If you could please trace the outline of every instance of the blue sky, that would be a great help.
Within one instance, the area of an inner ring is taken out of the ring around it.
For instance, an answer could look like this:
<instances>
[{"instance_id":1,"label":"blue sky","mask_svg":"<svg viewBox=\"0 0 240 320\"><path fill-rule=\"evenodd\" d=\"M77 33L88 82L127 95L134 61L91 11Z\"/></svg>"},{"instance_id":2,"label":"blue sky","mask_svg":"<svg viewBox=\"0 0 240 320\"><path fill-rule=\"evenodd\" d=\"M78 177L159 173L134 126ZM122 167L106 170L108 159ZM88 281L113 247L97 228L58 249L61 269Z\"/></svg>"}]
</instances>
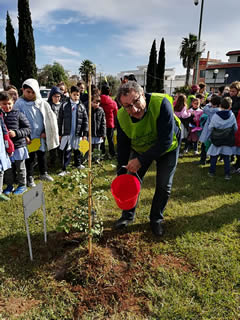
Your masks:
<instances>
[{"instance_id":1,"label":"blue sky","mask_svg":"<svg viewBox=\"0 0 240 320\"><path fill-rule=\"evenodd\" d=\"M166 67L175 67L178 74L184 74L186 70L182 68L179 56L179 48L182 38L191 33L198 34L200 10L200 4L196 7L191 0L134 0L130 1L124 0L40 0L30 0L30 7L34 32L36 55L36 63L39 68L47 64L51 64L56 61L62 64L64 68L74 74L78 73L78 69L83 59L88 59L96 64L98 72L116 75L119 71L136 69L136 66L147 64L152 43L156 38L158 51L162 36L165 40L166 50ZM204 57L209 49L211 58L216 58L227 61L226 52L232 50L240 50L240 44L238 34L240 27L239 17L240 7L240 0L221 1L217 0L205 0L202 27L202 38L206 43ZM18 39L17 0L0 0L0 41L5 41L6 12L9 11L15 31L15 37Z\"/></svg>"}]
</instances>

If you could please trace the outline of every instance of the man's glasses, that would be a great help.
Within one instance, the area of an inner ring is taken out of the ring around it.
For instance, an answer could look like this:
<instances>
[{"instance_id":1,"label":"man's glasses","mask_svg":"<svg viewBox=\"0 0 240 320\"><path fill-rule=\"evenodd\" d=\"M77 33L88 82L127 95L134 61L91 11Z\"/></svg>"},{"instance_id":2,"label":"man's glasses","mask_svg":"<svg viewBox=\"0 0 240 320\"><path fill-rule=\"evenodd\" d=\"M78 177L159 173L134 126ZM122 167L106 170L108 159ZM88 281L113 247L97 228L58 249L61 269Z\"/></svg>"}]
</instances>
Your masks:
<instances>
[{"instance_id":1,"label":"man's glasses","mask_svg":"<svg viewBox=\"0 0 240 320\"><path fill-rule=\"evenodd\" d=\"M141 97L140 95L139 97L132 102L132 103L125 106L123 104L123 108L126 110L131 110L134 106L137 107L139 106Z\"/></svg>"}]
</instances>

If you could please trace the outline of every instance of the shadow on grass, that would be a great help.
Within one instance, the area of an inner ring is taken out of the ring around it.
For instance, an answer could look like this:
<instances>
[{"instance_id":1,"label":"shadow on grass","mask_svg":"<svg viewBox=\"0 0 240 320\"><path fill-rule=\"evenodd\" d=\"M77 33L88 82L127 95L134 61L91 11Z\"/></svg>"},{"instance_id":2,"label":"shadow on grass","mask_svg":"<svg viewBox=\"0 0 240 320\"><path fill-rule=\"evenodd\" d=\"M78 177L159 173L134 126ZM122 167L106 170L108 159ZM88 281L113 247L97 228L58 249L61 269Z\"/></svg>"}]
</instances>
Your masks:
<instances>
[{"instance_id":1,"label":"shadow on grass","mask_svg":"<svg viewBox=\"0 0 240 320\"><path fill-rule=\"evenodd\" d=\"M215 210L206 212L206 213L193 216L180 216L174 219L169 219L164 222L165 232L164 236L160 238L155 237L151 233L149 222L143 223L134 223L126 228L122 230L118 231L116 230L108 231L108 237L115 237L119 234L138 232L142 232L142 240L149 242L150 239L155 242L175 239L182 236L187 233L194 233L203 232L208 233L212 231L217 231L225 225L231 224L233 221L239 219L239 202L232 205L225 205ZM104 222L104 227L109 228L113 227L115 221L108 220ZM240 233L240 222L236 231Z\"/></svg>"},{"instance_id":2,"label":"shadow on grass","mask_svg":"<svg viewBox=\"0 0 240 320\"><path fill-rule=\"evenodd\" d=\"M50 264L59 258L65 255L67 251L74 248L84 242L80 238L76 240L67 240L63 232L47 232L47 242L45 245L43 233L36 233L31 236L31 240L33 257L33 261L30 260L29 250L26 233L20 233L20 232L10 236L0 239L0 250L1 266L4 267L4 272L9 276L20 279L28 279L34 276L36 269L47 264Z\"/></svg>"}]
</instances>

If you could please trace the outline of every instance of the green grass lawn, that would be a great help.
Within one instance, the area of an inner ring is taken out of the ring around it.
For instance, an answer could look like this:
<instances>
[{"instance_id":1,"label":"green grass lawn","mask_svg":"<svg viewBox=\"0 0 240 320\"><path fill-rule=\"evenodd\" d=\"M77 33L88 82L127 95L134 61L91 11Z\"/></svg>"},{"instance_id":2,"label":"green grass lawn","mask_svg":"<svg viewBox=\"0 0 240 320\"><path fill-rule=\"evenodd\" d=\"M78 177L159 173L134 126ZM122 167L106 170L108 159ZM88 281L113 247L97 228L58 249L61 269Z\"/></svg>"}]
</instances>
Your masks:
<instances>
[{"instance_id":1,"label":"green grass lawn","mask_svg":"<svg viewBox=\"0 0 240 320\"><path fill-rule=\"evenodd\" d=\"M109 160L104 162L105 174L99 173L94 180L95 190L103 190L108 199L99 205L96 213L104 220L104 231L102 237L93 245L93 255L89 258L87 238L82 234L77 232L66 234L56 229L63 216L73 209L79 197L79 188L58 188L58 193L54 193L55 183L44 183L44 191L46 200L48 243L44 244L43 234L42 213L40 209L29 219L34 261L30 262L21 197L11 196L11 202L0 202L0 319L48 320L53 319L121 319L198 320L236 320L240 319L240 181L240 175L234 175L230 181L224 180L223 163L218 163L216 178L207 177L208 167L196 165L197 158L190 153L179 161L174 180L172 194L165 212L165 235L159 239L151 234L148 217L155 184L154 164L144 180L135 222L125 230L116 232L111 229L114 222L121 214L114 201L110 192L110 183L115 176L115 169ZM51 173L57 182L64 182L67 177L58 177L55 171Z\"/></svg>"}]
</instances>

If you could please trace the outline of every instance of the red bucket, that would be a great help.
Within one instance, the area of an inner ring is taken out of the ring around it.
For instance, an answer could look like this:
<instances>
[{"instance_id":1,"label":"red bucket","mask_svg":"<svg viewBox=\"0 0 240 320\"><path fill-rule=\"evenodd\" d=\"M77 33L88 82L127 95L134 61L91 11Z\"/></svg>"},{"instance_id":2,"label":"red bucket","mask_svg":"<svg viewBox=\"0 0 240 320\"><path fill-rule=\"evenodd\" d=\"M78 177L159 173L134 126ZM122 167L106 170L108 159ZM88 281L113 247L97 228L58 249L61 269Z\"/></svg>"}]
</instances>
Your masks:
<instances>
[{"instance_id":1,"label":"red bucket","mask_svg":"<svg viewBox=\"0 0 240 320\"><path fill-rule=\"evenodd\" d=\"M134 176L129 174L123 174L121 175L116 177L112 182L111 187L111 191L114 198L119 208L123 210L129 210L135 206L137 202L139 191L140 193L141 185L137 177Z\"/></svg>"}]
</instances>

